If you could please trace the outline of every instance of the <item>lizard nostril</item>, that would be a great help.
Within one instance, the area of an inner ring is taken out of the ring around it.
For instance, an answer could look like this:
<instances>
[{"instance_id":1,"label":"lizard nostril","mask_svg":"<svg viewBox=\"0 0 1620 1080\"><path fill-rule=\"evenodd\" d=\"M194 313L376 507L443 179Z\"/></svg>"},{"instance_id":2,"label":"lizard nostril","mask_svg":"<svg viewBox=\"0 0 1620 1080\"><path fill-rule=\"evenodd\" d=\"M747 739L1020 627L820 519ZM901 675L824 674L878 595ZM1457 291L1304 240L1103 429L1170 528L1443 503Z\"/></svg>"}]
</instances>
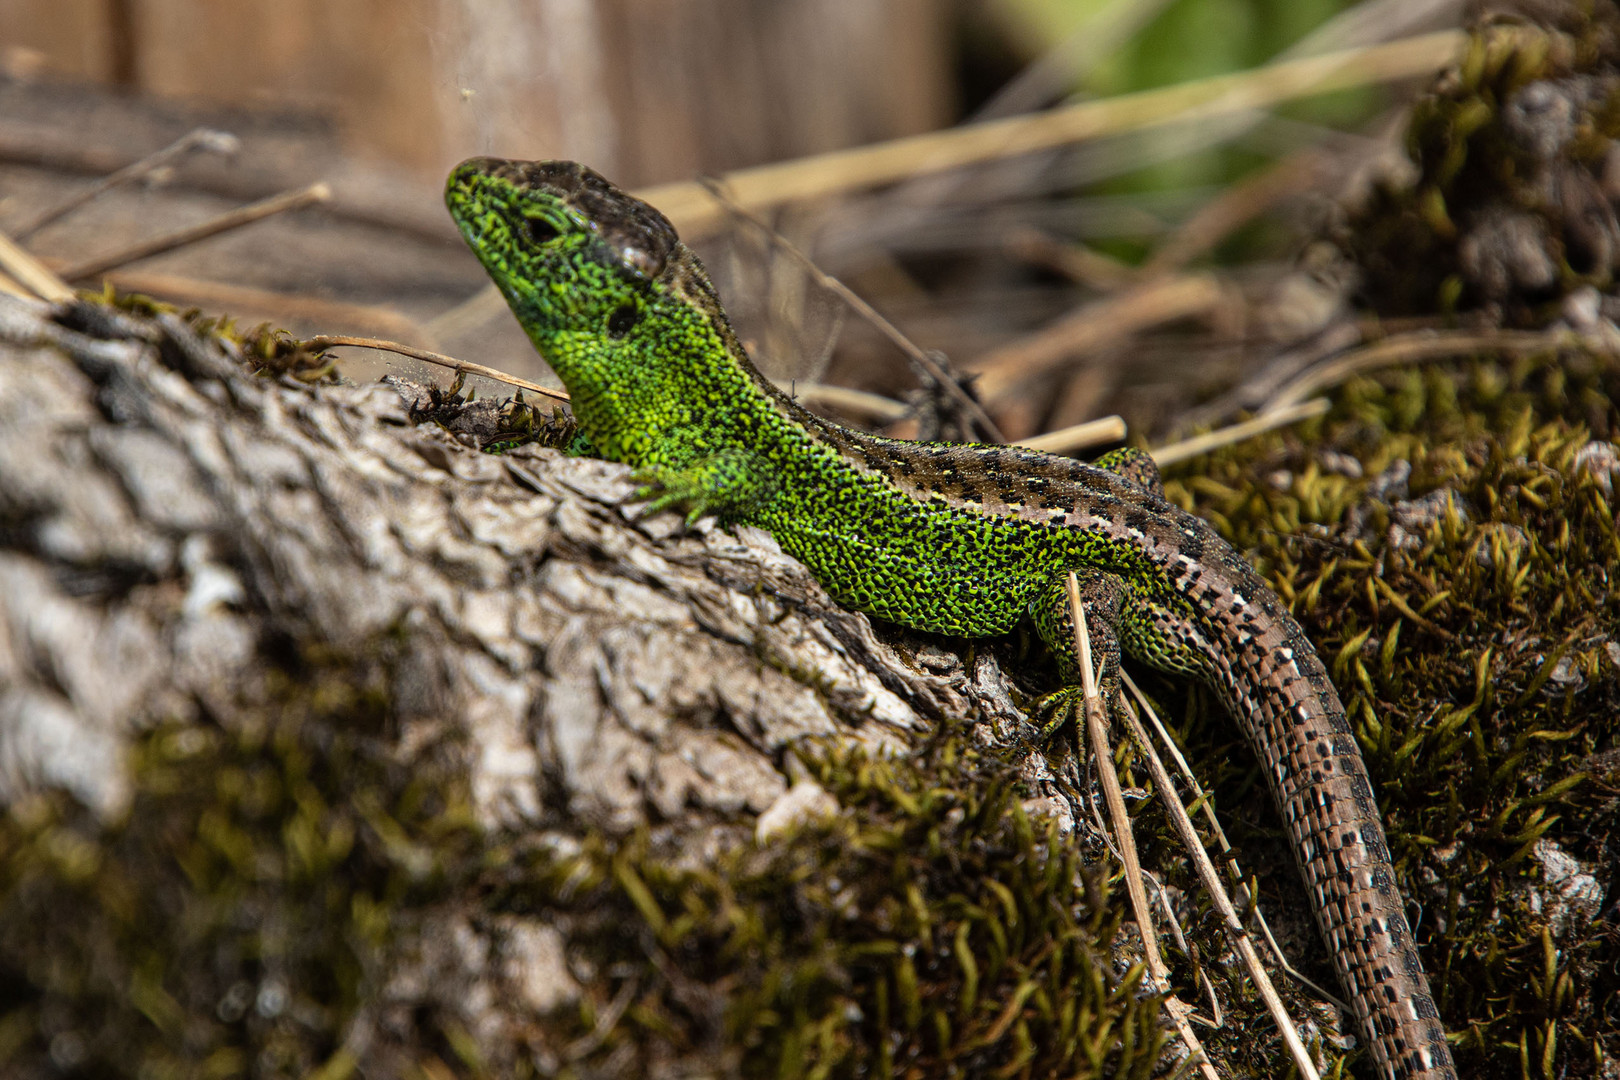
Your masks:
<instances>
[{"instance_id":1,"label":"lizard nostril","mask_svg":"<svg viewBox=\"0 0 1620 1080\"><path fill-rule=\"evenodd\" d=\"M626 303L615 310L609 318L608 323L608 331L610 336L614 338L622 338L634 327L639 320L640 314L639 309L633 303Z\"/></svg>"}]
</instances>

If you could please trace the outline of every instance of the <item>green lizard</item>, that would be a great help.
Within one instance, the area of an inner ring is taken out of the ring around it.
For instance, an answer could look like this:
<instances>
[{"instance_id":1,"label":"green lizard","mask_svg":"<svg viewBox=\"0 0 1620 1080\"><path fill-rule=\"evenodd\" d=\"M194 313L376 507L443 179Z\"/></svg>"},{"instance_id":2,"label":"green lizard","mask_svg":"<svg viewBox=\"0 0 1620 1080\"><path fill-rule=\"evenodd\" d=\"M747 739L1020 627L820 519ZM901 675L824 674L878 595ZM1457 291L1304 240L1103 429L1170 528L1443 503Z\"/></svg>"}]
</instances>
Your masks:
<instances>
[{"instance_id":1,"label":"green lizard","mask_svg":"<svg viewBox=\"0 0 1620 1080\"><path fill-rule=\"evenodd\" d=\"M579 426L598 456L634 467L653 505L764 528L847 606L917 629L965 637L1000 635L1030 621L1060 659L1071 657L1066 572L1078 572L1110 696L1117 690L1119 652L1211 684L1249 736L1280 806L1322 931L1381 1076L1437 1080L1457 1075L1403 909L1367 773L1336 691L1298 624L1254 571L1201 520L1166 502L1151 459L1121 452L1092 465L1006 446L906 442L875 437L822 420L798 406L757 372L737 340L700 263L661 214L577 163L477 159L461 163L448 178L446 199L452 216L535 345L568 387ZM1054 707L1071 709L1078 672L1069 658Z\"/></svg>"}]
</instances>

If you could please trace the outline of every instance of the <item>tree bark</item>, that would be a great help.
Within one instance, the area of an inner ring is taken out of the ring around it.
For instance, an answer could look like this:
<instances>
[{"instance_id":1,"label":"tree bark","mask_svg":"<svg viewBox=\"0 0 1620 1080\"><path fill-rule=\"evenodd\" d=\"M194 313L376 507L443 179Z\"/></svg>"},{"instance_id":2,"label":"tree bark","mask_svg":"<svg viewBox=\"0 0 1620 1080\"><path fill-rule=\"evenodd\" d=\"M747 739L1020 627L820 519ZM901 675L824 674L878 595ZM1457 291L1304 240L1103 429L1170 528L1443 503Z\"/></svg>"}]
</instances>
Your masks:
<instances>
[{"instance_id":1,"label":"tree bark","mask_svg":"<svg viewBox=\"0 0 1620 1080\"><path fill-rule=\"evenodd\" d=\"M623 467L528 446L498 456L474 451L445 425L411 422L418 387L310 385L289 376L248 375L234 340L170 313L138 314L83 302L55 311L0 296L0 799L15 827L0 837L0 899L16 936L0 939L0 965L39 990L20 1060L44 1071L106 1058L131 1069L130 1034L82 1013L82 987L65 989L29 965L82 963L126 1013L136 978L90 928L30 949L82 885L110 891L122 872L142 904L184 913L232 874L195 868L234 858L252 896L210 908L216 922L284 908L299 879L354 873L355 849L395 865L376 893L442 884L393 920L393 947L375 952L342 1020L286 1060L299 1069L361 1064L373 1075L407 1074L433 1046L404 1019L432 1006L435 1031L462 1030L485 1066L524 1060L542 1071L570 1059L532 1021L593 992L570 955L569 923L542 913L492 912L475 894L497 886L431 847L407 858L402 827L369 816L385 801L397 822L413 777L430 778L440 821L463 814L487 856L496 837L573 851L634 836L699 868L840 811L793 751L812 746L902 760L951 730L989 750L1028 731L990 650L964 660L927 639L888 640L863 616L841 608L765 534L637 514ZM164 1039L220 1044L215 1020L276 1025L323 959L288 946L276 975L257 938L252 977L200 975L225 947L218 937L195 973L158 979L175 1011ZM265 806L286 808L268 847L254 839L254 811L177 808L183 773L207 791L234 792L269 759L283 762ZM166 966L187 955L181 919L147 927ZM1026 792L1059 793L1042 754L1018 764ZM381 760L384 795L372 797L366 767L322 787L319 777L351 766ZM81 877L50 854L67 834L94 868ZM1027 801L1068 832L1075 817L1064 797ZM279 940L322 937L291 908ZM144 878L172 860L187 868L188 881ZM106 920L105 895L81 915L92 929ZM240 1041L267 1054L264 1033Z\"/></svg>"}]
</instances>

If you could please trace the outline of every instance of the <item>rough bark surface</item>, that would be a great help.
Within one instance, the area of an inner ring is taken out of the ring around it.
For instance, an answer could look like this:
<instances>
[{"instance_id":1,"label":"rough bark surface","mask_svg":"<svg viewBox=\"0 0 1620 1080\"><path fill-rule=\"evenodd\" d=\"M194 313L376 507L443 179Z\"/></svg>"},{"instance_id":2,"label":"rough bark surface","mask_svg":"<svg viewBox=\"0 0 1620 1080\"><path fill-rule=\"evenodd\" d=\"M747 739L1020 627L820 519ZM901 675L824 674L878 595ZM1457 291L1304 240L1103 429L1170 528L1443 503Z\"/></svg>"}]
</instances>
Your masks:
<instances>
[{"instance_id":1,"label":"rough bark surface","mask_svg":"<svg viewBox=\"0 0 1620 1080\"><path fill-rule=\"evenodd\" d=\"M528 446L497 457L471 449L442 427L410 422L408 388L319 385L247 374L227 342L170 314L136 315L86 303L56 312L0 296L0 809L9 807L21 834L70 838L92 853L101 829L140 832L131 757L155 729L180 732L156 751L183 760L209 732L250 742L288 696L370 695L387 703L366 734L391 767L453 777L475 829L577 849L589 836L645 834L694 863L838 809L787 751L811 741L903 754L937 734L944 718L972 718L985 744L1018 732L1022 720L993 657L982 652L970 663L924 640L899 649L879 638L865 617L840 608L764 534L683 529L676 515L637 516L623 468ZM424 1008L448 1014L471 1041L462 1060L509 1064L519 1041L543 1064L559 1060L525 1024L579 996L565 929L544 917L482 912L462 896L414 912L410 942L365 977L378 998L362 1002L334 1050L372 1075L397 1075L423 1051L401 1033ZM30 969L45 1003L32 1012L56 1069L116 1056L115 1036L67 1015L83 988ZM61 905L62 865L34 874L24 847L10 848L14 937L0 943L0 967L18 964ZM290 977L233 984L212 1008L221 1021L276 1023ZM306 1050L255 1064L261 1074L316 1065ZM341 826L317 824L306 846L348 849ZM41 800L65 789L88 814L41 809ZM1029 757L1023 775L1037 790L1052 783L1041 754ZM0 1046L5 1057L34 1037L19 1020ZM65 964L96 949L76 939L55 949ZM88 853L87 888L113 877ZM1069 829L1069 803L1038 800ZM121 1003L132 992L126 983L106 988Z\"/></svg>"},{"instance_id":2,"label":"rough bark surface","mask_svg":"<svg viewBox=\"0 0 1620 1080\"><path fill-rule=\"evenodd\" d=\"M3 799L42 783L63 785L106 816L118 813L128 800L116 764L129 737L151 723L207 709L224 723L266 644L278 638L358 653L396 636L410 657L392 691L403 724L462 724L479 757L470 763L482 823L525 828L559 813L621 829L703 810L723 815L766 810L788 786L777 766L784 746L817 735L897 747L920 737L942 716L1018 717L990 657L970 681L954 655L928 648L907 657L877 639L866 617L840 608L762 532L735 536L704 523L688 535L675 515L638 518L624 468L526 446L503 456L481 455L438 427L410 425L402 394L390 387L316 387L243 375L227 354L170 316L121 327L130 337L107 340L62 327L42 312L0 299L0 510L7 524L0 559Z\"/></svg>"}]
</instances>

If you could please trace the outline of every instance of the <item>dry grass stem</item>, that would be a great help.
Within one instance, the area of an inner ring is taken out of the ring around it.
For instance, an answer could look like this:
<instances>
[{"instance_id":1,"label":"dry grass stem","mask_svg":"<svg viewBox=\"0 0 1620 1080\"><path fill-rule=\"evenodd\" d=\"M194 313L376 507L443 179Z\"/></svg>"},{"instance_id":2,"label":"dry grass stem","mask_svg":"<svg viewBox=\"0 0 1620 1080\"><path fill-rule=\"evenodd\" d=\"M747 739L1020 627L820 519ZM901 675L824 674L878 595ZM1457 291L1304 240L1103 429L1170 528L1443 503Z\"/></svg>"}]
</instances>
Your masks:
<instances>
[{"instance_id":1,"label":"dry grass stem","mask_svg":"<svg viewBox=\"0 0 1620 1080\"><path fill-rule=\"evenodd\" d=\"M1058 238L1033 227L1024 226L1013 230L1007 237L1004 247L1009 256L1060 274L1079 285L1101 292L1109 292L1130 284L1140 276L1137 268L1080 244Z\"/></svg>"},{"instance_id":2,"label":"dry grass stem","mask_svg":"<svg viewBox=\"0 0 1620 1080\"><path fill-rule=\"evenodd\" d=\"M706 194L732 215L757 230L774 245L798 262L822 288L836 295L910 358L912 362L932 379L975 421L990 442L1005 443L1006 439L984 408L931 356L917 346L886 318L861 297L837 279L827 274L801 250L762 220L737 203L718 181L706 179L700 183Z\"/></svg>"},{"instance_id":3,"label":"dry grass stem","mask_svg":"<svg viewBox=\"0 0 1620 1080\"><path fill-rule=\"evenodd\" d=\"M1177 793L1170 775L1153 749L1152 743L1134 709L1127 704L1122 710L1133 737L1142 750L1170 821L1191 857L1200 879L1222 921L1230 942L1239 955L1252 982L1270 1012L1300 1076L1306 1080L1319 1080L1319 1073L1260 960L1245 928Z\"/></svg>"},{"instance_id":4,"label":"dry grass stem","mask_svg":"<svg viewBox=\"0 0 1620 1080\"><path fill-rule=\"evenodd\" d=\"M47 266L4 233L0 233L0 269L33 294L52 303L61 303L74 300L75 294L71 287Z\"/></svg>"},{"instance_id":5,"label":"dry grass stem","mask_svg":"<svg viewBox=\"0 0 1620 1080\"><path fill-rule=\"evenodd\" d=\"M1023 154L1103 136L1265 108L1302 97L1431 74L1458 56L1466 37L1461 31L1445 31L1362 48L1356 48L1059 108L1041 113L966 126L732 172L722 179L738 204L751 211L878 186L924 174ZM701 183L678 182L640 190L635 194L661 209L689 239L707 232L724 220L719 208L706 201Z\"/></svg>"},{"instance_id":6,"label":"dry grass stem","mask_svg":"<svg viewBox=\"0 0 1620 1080\"><path fill-rule=\"evenodd\" d=\"M70 265L60 271L62 278L68 281L90 278L126 264L167 252L258 221L270 216L329 201L332 193L329 184L318 182L306 187L282 193L236 209L201 223L138 242L122 250Z\"/></svg>"},{"instance_id":7,"label":"dry grass stem","mask_svg":"<svg viewBox=\"0 0 1620 1080\"><path fill-rule=\"evenodd\" d=\"M1600 355L1613 356L1620 352L1620 340L1565 331L1525 331L1497 330L1481 332L1457 331L1425 331L1400 335L1338 356L1303 372L1273 393L1265 407L1265 412L1291 405L1325 389L1337 386L1357 374L1385 366L1454 357L1469 353L1495 351L1521 354L1564 349L1584 350Z\"/></svg>"},{"instance_id":8,"label":"dry grass stem","mask_svg":"<svg viewBox=\"0 0 1620 1080\"><path fill-rule=\"evenodd\" d=\"M566 393L525 380L486 366L460 360L431 351L381 339L342 335L319 335L300 342L304 348L317 351L335 347L358 347L392 352L463 373L480 376L536 393L560 402L570 401Z\"/></svg>"},{"instance_id":9,"label":"dry grass stem","mask_svg":"<svg viewBox=\"0 0 1620 1080\"><path fill-rule=\"evenodd\" d=\"M101 178L79 193L38 214L33 220L16 230L16 239L24 240L43 228L116 188L146 176L196 150L205 150L221 154L232 154L240 147L240 141L231 133L200 127L191 131L166 147Z\"/></svg>"},{"instance_id":10,"label":"dry grass stem","mask_svg":"<svg viewBox=\"0 0 1620 1080\"><path fill-rule=\"evenodd\" d=\"M877 422L894 423L910 415L913 410L907 403L880 395L845 387L821 383L778 380L775 385L801 404L824 407Z\"/></svg>"},{"instance_id":11,"label":"dry grass stem","mask_svg":"<svg viewBox=\"0 0 1620 1080\"><path fill-rule=\"evenodd\" d=\"M478 329L509 310L505 298L493 283L488 283L470 297L426 322L423 328L437 340L453 339L459 335Z\"/></svg>"},{"instance_id":12,"label":"dry grass stem","mask_svg":"<svg viewBox=\"0 0 1620 1080\"><path fill-rule=\"evenodd\" d=\"M1053 454L1069 454L1082 449L1123 440L1127 433L1126 421L1118 415L1111 415L1060 429L1014 443L1018 446Z\"/></svg>"},{"instance_id":13,"label":"dry grass stem","mask_svg":"<svg viewBox=\"0 0 1620 1080\"><path fill-rule=\"evenodd\" d=\"M1260 367L1235 385L1204 404L1186 410L1176 424L1177 432L1193 431L1200 427L1215 427L1224 423L1232 416L1245 410L1261 413L1268 399L1281 387L1302 372L1363 343L1365 329L1354 320L1346 319L1334 322L1320 332L1265 359Z\"/></svg>"},{"instance_id":14,"label":"dry grass stem","mask_svg":"<svg viewBox=\"0 0 1620 1080\"><path fill-rule=\"evenodd\" d=\"M1159 245L1139 272L1145 277L1156 277L1177 271L1211 249L1246 223L1264 213L1281 200L1313 186L1326 174L1334 158L1323 150L1314 147L1296 153L1231 185L1193 214Z\"/></svg>"},{"instance_id":15,"label":"dry grass stem","mask_svg":"<svg viewBox=\"0 0 1620 1080\"><path fill-rule=\"evenodd\" d=\"M1236 853L1219 822L1211 799L1201 786L1190 766L1158 716L1150 701L1127 673L1122 672L1122 681L1133 697L1139 715L1147 718L1161 746L1169 753L1183 782L1193 797L1193 804L1201 814L1220 851L1227 875L1237 895L1237 902L1250 909L1275 962L1287 975L1348 1015L1352 1015L1350 1007L1336 995L1296 969L1289 961L1274 936L1240 868Z\"/></svg>"},{"instance_id":16,"label":"dry grass stem","mask_svg":"<svg viewBox=\"0 0 1620 1080\"><path fill-rule=\"evenodd\" d=\"M1189 1060L1195 1060L1207 1080L1219 1080L1190 1023L1192 1009L1169 992L1170 974L1159 949L1157 934L1143 883L1143 874L1134 843L1134 839L1106 734L1105 705L1098 691L1087 623L1076 574L1070 570L1066 583L1074 631L1076 654L1081 666L1084 704L1082 710L1090 751L1096 766L1123 869L1123 876L1142 944L1145 963L1157 988L1166 995L1164 1005L1188 1050ZM1312 1073L1307 1080L1317 1080Z\"/></svg>"},{"instance_id":17,"label":"dry grass stem","mask_svg":"<svg viewBox=\"0 0 1620 1080\"><path fill-rule=\"evenodd\" d=\"M1028 381L1055 371L1078 356L1116 345L1144 329L1209 311L1224 300L1227 291L1213 275L1197 274L1146 282L1092 302L1028 336L1001 347L967 364L980 376L976 385L982 396L993 405L1004 401Z\"/></svg>"},{"instance_id":18,"label":"dry grass stem","mask_svg":"<svg viewBox=\"0 0 1620 1080\"><path fill-rule=\"evenodd\" d=\"M1325 398L1316 398L1299 404L1270 410L1249 420L1163 446L1150 451L1155 461L1161 468L1243 440L1271 430L1324 415L1330 409L1330 402Z\"/></svg>"}]
</instances>

